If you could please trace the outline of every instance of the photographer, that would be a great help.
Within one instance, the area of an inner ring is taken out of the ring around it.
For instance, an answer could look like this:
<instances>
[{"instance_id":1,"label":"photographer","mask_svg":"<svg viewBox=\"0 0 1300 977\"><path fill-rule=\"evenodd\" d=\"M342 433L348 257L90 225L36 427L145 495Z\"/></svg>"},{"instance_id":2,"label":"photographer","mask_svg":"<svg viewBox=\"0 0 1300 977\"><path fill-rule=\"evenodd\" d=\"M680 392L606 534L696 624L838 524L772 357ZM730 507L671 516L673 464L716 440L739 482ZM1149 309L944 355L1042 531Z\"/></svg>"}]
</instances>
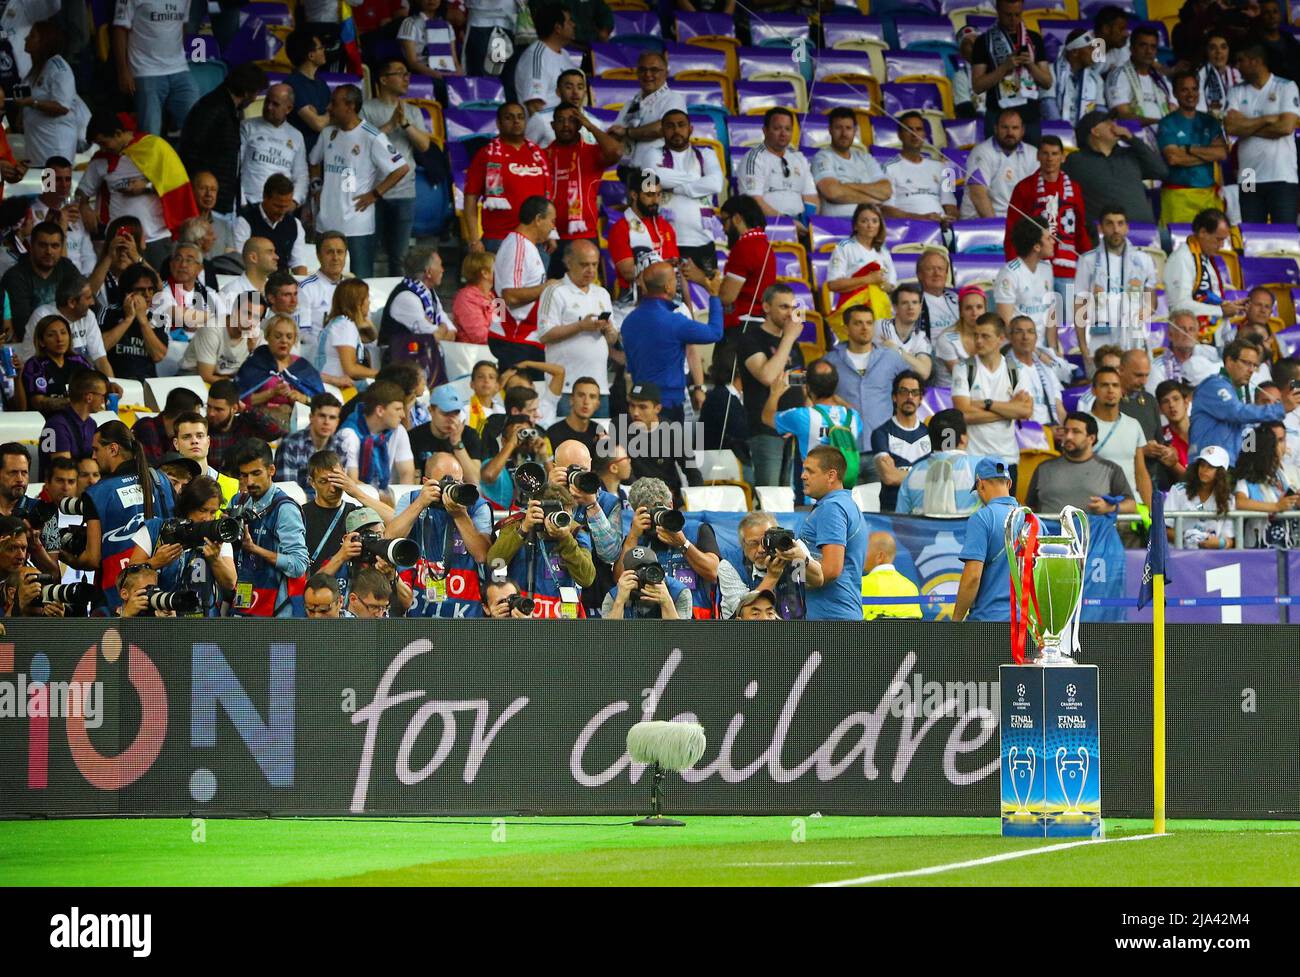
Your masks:
<instances>
[{"instance_id":1,"label":"photographer","mask_svg":"<svg viewBox=\"0 0 1300 977\"><path fill-rule=\"evenodd\" d=\"M524 512L514 514L501 525L498 537L489 550L488 561L493 570L505 565L509 577L519 585L523 594L535 600L534 616L552 618L586 616L579 595L580 588L591 585L595 578L590 539L570 513L573 501L568 492L548 483L545 471L540 465L531 462L520 466L512 475L512 481L517 484Z\"/></svg>"},{"instance_id":2,"label":"photographer","mask_svg":"<svg viewBox=\"0 0 1300 977\"><path fill-rule=\"evenodd\" d=\"M362 619L381 619L389 617L390 604L395 596L392 581L376 569L368 568L359 571L353 580L349 595L347 616Z\"/></svg>"},{"instance_id":3,"label":"photographer","mask_svg":"<svg viewBox=\"0 0 1300 977\"><path fill-rule=\"evenodd\" d=\"M78 554L64 548L60 558L75 568L95 572L95 584L104 594L110 614L116 612L121 602L117 585L118 575L127 563L134 546L132 535L146 519L169 518L174 512L174 492L170 481L162 474L149 468L130 431L121 421L108 421L96 431L92 443L93 454L103 478L83 493L80 507L86 526L85 550Z\"/></svg>"},{"instance_id":4,"label":"photographer","mask_svg":"<svg viewBox=\"0 0 1300 977\"><path fill-rule=\"evenodd\" d=\"M338 579L340 588L346 594L348 562L360 555L360 541L345 543L346 526L345 521L349 514L361 508L359 503L344 498L346 492L355 498L362 497L362 487L344 471L340 457L332 450L321 450L312 455L307 464L308 481L314 495L302 508L309 559L309 573L325 572ZM364 496L373 509L386 521L393 519L393 511L375 498Z\"/></svg>"},{"instance_id":5,"label":"photographer","mask_svg":"<svg viewBox=\"0 0 1300 977\"><path fill-rule=\"evenodd\" d=\"M30 460L25 447L17 442L0 443L0 516L14 516L30 523L29 513L35 502L26 495L29 484L29 474ZM35 566L45 573L59 573L59 567L53 556L47 552L38 533L41 527L33 525L28 539L27 552Z\"/></svg>"},{"instance_id":6,"label":"photographer","mask_svg":"<svg viewBox=\"0 0 1300 977\"><path fill-rule=\"evenodd\" d=\"M397 384L389 381L379 381L372 384L359 398L359 405L339 427L340 453L349 476L387 495L389 483L408 484L415 479L415 469L408 433L403 426L405 393Z\"/></svg>"},{"instance_id":7,"label":"photographer","mask_svg":"<svg viewBox=\"0 0 1300 977\"><path fill-rule=\"evenodd\" d=\"M83 516L58 511L64 501L78 497L78 463L71 458L59 457L51 461L51 472L40 493L28 510L27 522L31 525L47 555L60 551L62 538L69 539L64 534L71 533L73 537L84 537ZM61 583L92 583L92 576L85 571L64 567ZM79 545L75 539L69 540L74 549ZM44 523L38 526L42 517L46 517Z\"/></svg>"},{"instance_id":8,"label":"photographer","mask_svg":"<svg viewBox=\"0 0 1300 977\"><path fill-rule=\"evenodd\" d=\"M209 477L200 476L190 481L178 495L176 503L177 520L149 519L133 536L134 548L130 556L130 564L146 563L157 571L161 588L166 591L189 590L200 598L200 610L195 616L218 617L223 596L233 593L237 580L232 541L242 538L242 527L236 519L227 517L214 527L223 499L218 483ZM217 539L212 529L225 529L223 536Z\"/></svg>"},{"instance_id":9,"label":"photographer","mask_svg":"<svg viewBox=\"0 0 1300 977\"><path fill-rule=\"evenodd\" d=\"M307 619L339 619L342 615L342 599L336 577L326 573L316 573L306 581L304 597L305 611Z\"/></svg>"},{"instance_id":10,"label":"photographer","mask_svg":"<svg viewBox=\"0 0 1300 977\"><path fill-rule=\"evenodd\" d=\"M491 460L483 464L481 469L480 488L484 495L495 505L501 508L508 508L516 494L513 470L525 462L535 462L544 467L549 467L551 463L551 453L544 433L526 414L512 414L506 421L502 436L500 449Z\"/></svg>"},{"instance_id":11,"label":"photographer","mask_svg":"<svg viewBox=\"0 0 1300 977\"><path fill-rule=\"evenodd\" d=\"M0 617L40 616L44 613L38 606L40 586L36 579L39 571L27 566L28 540L28 528L24 522L16 517L4 516L0 518Z\"/></svg>"},{"instance_id":12,"label":"photographer","mask_svg":"<svg viewBox=\"0 0 1300 977\"><path fill-rule=\"evenodd\" d=\"M385 526L385 539L409 539L419 546L420 558L415 567L400 574L415 591L417 600L412 617L481 617L480 568L486 561L492 534L492 512L475 487L464 482L462 467L453 455L441 451L430 457L425 467L423 487L397 500L397 516Z\"/></svg>"},{"instance_id":13,"label":"photographer","mask_svg":"<svg viewBox=\"0 0 1300 977\"><path fill-rule=\"evenodd\" d=\"M738 570L727 564L719 567L719 583L722 590L722 618L734 617L740 598L748 591L770 591L776 595L778 616L784 620L800 620L806 617L803 567L784 558L780 553L793 545L794 533L779 526L772 513L759 511L746 514L740 521L738 529L739 542L744 556L743 564ZM738 580L730 580L738 573Z\"/></svg>"},{"instance_id":14,"label":"photographer","mask_svg":"<svg viewBox=\"0 0 1300 977\"><path fill-rule=\"evenodd\" d=\"M691 540L685 532L685 517L673 508L672 494L666 484L657 477L639 478L629 489L629 504L634 512L630 531L624 542L622 556L615 569L622 587L627 556L634 548L648 547L670 579L682 584L689 592L691 605L683 616L710 620L716 617L716 586L721 558L712 528L704 523L698 523L693 531L695 539Z\"/></svg>"},{"instance_id":15,"label":"photographer","mask_svg":"<svg viewBox=\"0 0 1300 977\"><path fill-rule=\"evenodd\" d=\"M340 581L345 594L350 595L353 585L360 575L368 571L375 571L387 581L390 601L389 616L401 617L406 615L414 600L413 589L399 578L395 559L403 569L417 564L419 557L419 547L405 540L385 541L383 534L385 522L375 510L366 505L350 511L345 521L346 534L343 541L343 551L357 553L349 559L347 581ZM409 551L400 558L394 555L394 550Z\"/></svg>"},{"instance_id":16,"label":"photographer","mask_svg":"<svg viewBox=\"0 0 1300 977\"><path fill-rule=\"evenodd\" d=\"M486 617L499 619L529 619L533 617L533 602L528 598L522 596L518 586L512 580L507 579L499 581L486 583L482 589L483 595L482 608Z\"/></svg>"},{"instance_id":17,"label":"photographer","mask_svg":"<svg viewBox=\"0 0 1300 977\"><path fill-rule=\"evenodd\" d=\"M592 585L584 589L583 602L589 612L598 610L605 596L616 583L613 566L622 553L621 518L622 499L604 489L598 476L592 472L592 457L585 444L577 439L561 442L555 453L555 461L550 470L549 481L556 488L565 490L574 499L573 516L588 532L592 541L596 568L596 579Z\"/></svg>"},{"instance_id":18,"label":"photographer","mask_svg":"<svg viewBox=\"0 0 1300 977\"><path fill-rule=\"evenodd\" d=\"M304 617L303 598L308 560L302 512L297 503L272 483L275 473L270 447L264 442L249 438L231 453L231 464L237 470L241 491L231 502L231 511L247 507L242 544L236 558L237 581L232 609L236 616L267 617Z\"/></svg>"},{"instance_id":19,"label":"photographer","mask_svg":"<svg viewBox=\"0 0 1300 977\"><path fill-rule=\"evenodd\" d=\"M177 616L175 611L152 609L149 605L149 599L152 594L159 591L157 570L147 564L132 564L123 568L117 579L118 617L140 617L173 618Z\"/></svg>"},{"instance_id":20,"label":"photographer","mask_svg":"<svg viewBox=\"0 0 1300 977\"><path fill-rule=\"evenodd\" d=\"M620 564L626 568L619 577L617 587L608 594L601 608L603 618L679 620L690 619L692 611L692 597L685 585L666 574L653 552L645 547L637 546L624 554Z\"/></svg>"}]
</instances>

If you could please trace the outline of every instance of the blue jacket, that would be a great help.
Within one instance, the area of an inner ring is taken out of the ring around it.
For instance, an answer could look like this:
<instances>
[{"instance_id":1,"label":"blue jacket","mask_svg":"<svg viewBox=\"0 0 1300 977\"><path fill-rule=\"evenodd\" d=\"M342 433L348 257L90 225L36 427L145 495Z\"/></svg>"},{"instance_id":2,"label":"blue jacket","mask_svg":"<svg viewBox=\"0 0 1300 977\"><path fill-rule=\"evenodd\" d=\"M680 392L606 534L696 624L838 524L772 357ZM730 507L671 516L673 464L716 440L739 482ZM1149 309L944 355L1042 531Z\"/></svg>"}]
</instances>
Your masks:
<instances>
[{"instance_id":1,"label":"blue jacket","mask_svg":"<svg viewBox=\"0 0 1300 977\"><path fill-rule=\"evenodd\" d=\"M1286 412L1281 404L1257 405L1241 402L1228 377L1222 374L1206 378L1196 389L1191 411L1189 439L1189 458L1195 457L1203 447L1214 445L1222 446L1228 453L1231 463L1235 465L1240 450L1244 428L1263 421L1283 421Z\"/></svg>"},{"instance_id":2,"label":"blue jacket","mask_svg":"<svg viewBox=\"0 0 1300 977\"><path fill-rule=\"evenodd\" d=\"M680 406L685 400L684 362L687 345L716 343L723 338L723 309L718 297L710 297L708 324L702 324L674 310L671 301L658 298L644 298L623 322L621 329L622 342L626 354L628 371L634 384L653 383L660 387L664 407Z\"/></svg>"},{"instance_id":3,"label":"blue jacket","mask_svg":"<svg viewBox=\"0 0 1300 977\"><path fill-rule=\"evenodd\" d=\"M862 417L862 427L858 440L859 451L869 451L871 432L887 421L893 414L891 391L894 378L909 367L897 351L885 348L872 349L865 374L861 375L854 369L847 355L847 344L838 344L824 356L837 369L839 380L836 393Z\"/></svg>"}]
</instances>

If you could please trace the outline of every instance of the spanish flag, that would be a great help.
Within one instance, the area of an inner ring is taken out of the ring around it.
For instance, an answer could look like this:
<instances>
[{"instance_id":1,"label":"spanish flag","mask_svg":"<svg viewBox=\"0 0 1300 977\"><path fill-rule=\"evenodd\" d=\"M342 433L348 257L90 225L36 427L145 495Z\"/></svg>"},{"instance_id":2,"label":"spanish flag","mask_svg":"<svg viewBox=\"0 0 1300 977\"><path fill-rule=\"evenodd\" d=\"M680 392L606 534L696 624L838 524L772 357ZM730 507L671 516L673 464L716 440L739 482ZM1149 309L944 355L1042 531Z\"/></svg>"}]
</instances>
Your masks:
<instances>
[{"instance_id":1,"label":"spanish flag","mask_svg":"<svg viewBox=\"0 0 1300 977\"><path fill-rule=\"evenodd\" d=\"M358 75L363 75L362 61L357 32L350 5L344 0L340 0L339 5L340 35L340 43L352 73Z\"/></svg>"},{"instance_id":2,"label":"spanish flag","mask_svg":"<svg viewBox=\"0 0 1300 977\"><path fill-rule=\"evenodd\" d=\"M199 214L188 175L177 154L165 139L150 134L136 133L122 155L131 160L152 185L162 202L164 220L169 230L175 235L184 221ZM112 173L121 157L101 152L95 156L108 159L108 173ZM101 220L106 223L108 198L104 195L101 201Z\"/></svg>"}]
</instances>

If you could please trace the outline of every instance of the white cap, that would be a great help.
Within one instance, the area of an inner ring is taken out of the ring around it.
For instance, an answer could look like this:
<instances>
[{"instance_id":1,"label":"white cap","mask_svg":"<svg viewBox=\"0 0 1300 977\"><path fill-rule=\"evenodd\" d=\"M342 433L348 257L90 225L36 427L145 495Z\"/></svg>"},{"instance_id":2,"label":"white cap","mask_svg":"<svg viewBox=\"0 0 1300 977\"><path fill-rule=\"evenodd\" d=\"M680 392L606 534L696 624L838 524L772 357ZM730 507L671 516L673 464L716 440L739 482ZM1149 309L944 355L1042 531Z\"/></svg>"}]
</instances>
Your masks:
<instances>
[{"instance_id":1,"label":"white cap","mask_svg":"<svg viewBox=\"0 0 1300 977\"><path fill-rule=\"evenodd\" d=\"M1227 470L1230 466L1230 460L1227 451L1222 447L1215 445L1210 445L1200 451L1197 461L1204 461L1213 467Z\"/></svg>"},{"instance_id":2,"label":"white cap","mask_svg":"<svg viewBox=\"0 0 1300 977\"><path fill-rule=\"evenodd\" d=\"M1091 46L1095 38L1091 31L1085 31L1085 32L1065 45L1065 51L1072 51Z\"/></svg>"}]
</instances>

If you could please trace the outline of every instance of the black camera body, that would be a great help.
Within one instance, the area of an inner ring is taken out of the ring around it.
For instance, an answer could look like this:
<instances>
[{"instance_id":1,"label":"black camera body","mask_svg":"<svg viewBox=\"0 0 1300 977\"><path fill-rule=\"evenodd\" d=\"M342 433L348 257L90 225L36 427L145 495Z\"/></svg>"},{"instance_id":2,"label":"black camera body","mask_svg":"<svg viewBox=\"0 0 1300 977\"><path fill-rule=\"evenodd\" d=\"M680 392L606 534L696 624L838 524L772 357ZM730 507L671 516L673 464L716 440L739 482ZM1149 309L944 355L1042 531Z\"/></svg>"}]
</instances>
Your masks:
<instances>
[{"instance_id":1,"label":"black camera body","mask_svg":"<svg viewBox=\"0 0 1300 977\"><path fill-rule=\"evenodd\" d=\"M229 515L206 522L196 522L191 520L171 519L164 522L159 531L159 545L179 544L185 549L199 548L209 542L236 544L243 538L243 520Z\"/></svg>"},{"instance_id":2,"label":"black camera body","mask_svg":"<svg viewBox=\"0 0 1300 977\"><path fill-rule=\"evenodd\" d=\"M478 488L471 484L458 481L453 477L447 474L438 483L441 490L441 500L437 506L445 509L445 500L449 499L457 505L467 508L477 502L480 496Z\"/></svg>"},{"instance_id":3,"label":"black camera body","mask_svg":"<svg viewBox=\"0 0 1300 977\"><path fill-rule=\"evenodd\" d=\"M650 511L651 523L654 528L661 529L671 533L680 532L684 529L685 517L680 511L664 506L655 506Z\"/></svg>"},{"instance_id":4,"label":"black camera body","mask_svg":"<svg viewBox=\"0 0 1300 977\"><path fill-rule=\"evenodd\" d=\"M545 527L558 531L570 529L574 521L572 514L568 512L563 503L557 500L540 500L539 503L542 509Z\"/></svg>"},{"instance_id":5,"label":"black camera body","mask_svg":"<svg viewBox=\"0 0 1300 977\"><path fill-rule=\"evenodd\" d=\"M763 551L769 556L774 556L789 548L795 544L795 534L789 529L775 525L764 532L762 543Z\"/></svg>"},{"instance_id":6,"label":"black camera body","mask_svg":"<svg viewBox=\"0 0 1300 977\"><path fill-rule=\"evenodd\" d=\"M636 574L638 591L642 590L647 586L662 584L666 579L666 573L651 548L643 546L637 546L630 550L624 563L625 569L630 570Z\"/></svg>"},{"instance_id":7,"label":"black camera body","mask_svg":"<svg viewBox=\"0 0 1300 977\"><path fill-rule=\"evenodd\" d=\"M59 529L57 533L58 549L70 555L78 556L85 552L88 541L87 530L85 526L68 526Z\"/></svg>"},{"instance_id":8,"label":"black camera body","mask_svg":"<svg viewBox=\"0 0 1300 977\"><path fill-rule=\"evenodd\" d=\"M508 610L511 612L517 610L526 615L531 616L534 612L536 604L535 599L516 593L509 595L505 598Z\"/></svg>"},{"instance_id":9,"label":"black camera body","mask_svg":"<svg viewBox=\"0 0 1300 977\"><path fill-rule=\"evenodd\" d=\"M577 465L571 465L567 468L566 477L567 484L570 490L592 495L597 494L602 486L599 476L592 472Z\"/></svg>"}]
</instances>

